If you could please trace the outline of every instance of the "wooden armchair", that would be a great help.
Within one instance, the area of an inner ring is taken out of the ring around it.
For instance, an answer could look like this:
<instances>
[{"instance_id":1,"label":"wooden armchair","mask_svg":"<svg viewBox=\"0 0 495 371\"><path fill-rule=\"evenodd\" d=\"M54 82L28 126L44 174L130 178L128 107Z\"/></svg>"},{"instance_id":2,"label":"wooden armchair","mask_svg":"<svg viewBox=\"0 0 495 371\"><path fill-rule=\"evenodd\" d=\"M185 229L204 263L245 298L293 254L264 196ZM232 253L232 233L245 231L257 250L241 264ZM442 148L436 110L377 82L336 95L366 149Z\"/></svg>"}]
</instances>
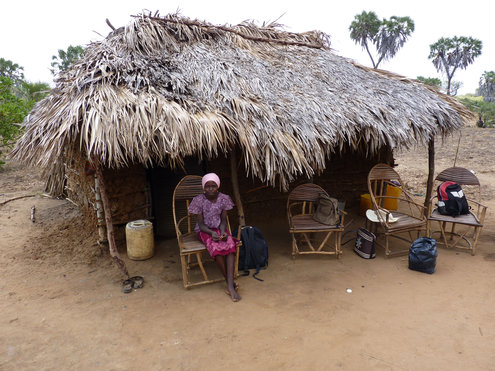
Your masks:
<instances>
[{"instance_id":1,"label":"wooden armchair","mask_svg":"<svg viewBox=\"0 0 495 371\"><path fill-rule=\"evenodd\" d=\"M402 180L397 172L391 166L384 164L376 164L370 171L368 175L368 188L370 195L372 206L378 221L374 224L380 228L385 238L385 256L388 257L392 255L409 253L409 246L405 249L391 251L389 238L397 238L411 243L418 237L420 232L426 229L427 220L426 219L424 206L414 201L410 194L404 189ZM389 195L393 192L387 192L387 187L397 187L400 191L400 196L395 196ZM395 204L397 210L390 210L384 207L391 203Z\"/></svg>"},{"instance_id":2,"label":"wooden armchair","mask_svg":"<svg viewBox=\"0 0 495 371\"><path fill-rule=\"evenodd\" d=\"M194 286L223 281L223 277L212 279L208 277L203 258L203 253L208 258L210 258L205 245L198 239L197 234L194 230L196 223L196 215L188 213L188 208L191 201L196 195L203 193L202 182L202 176L188 175L180 180L175 189L173 195L173 214L175 227L180 254L181 263L184 288L187 289ZM191 270L199 265L200 275L201 279L197 279L193 282ZM234 278L238 276L239 245L238 247L235 262ZM229 221L227 218L227 224L229 232L231 231Z\"/></svg>"},{"instance_id":3,"label":"wooden armchair","mask_svg":"<svg viewBox=\"0 0 495 371\"><path fill-rule=\"evenodd\" d=\"M289 232L292 237L292 258L299 254L317 254L336 255L338 259L342 253L341 246L341 239L344 228L344 218L345 212L339 208L341 215L340 222L336 225L326 225L315 221L312 217L320 193L328 195L326 191L316 184L309 183L298 186L291 191L288 197L287 204L287 212L289 227ZM333 247L325 249L332 234L334 234L334 242ZM320 243L317 247L313 244Z\"/></svg>"},{"instance_id":4,"label":"wooden armchair","mask_svg":"<svg viewBox=\"0 0 495 371\"><path fill-rule=\"evenodd\" d=\"M452 181L457 183L463 187L463 191L471 208L469 214L454 217L440 214L434 207L439 198L436 194L431 198L428 209L428 235L433 236L436 232L440 235L438 243L443 244L448 248L456 248L465 249L471 252L471 255L475 255L477 242L483 225L487 207L481 204L481 187L478 179L470 170L460 167L452 167L441 171L435 179L439 183L446 181ZM431 224L438 221L439 230L433 232ZM457 232L456 227L463 228ZM450 230L446 230L449 225L451 226ZM463 240L466 244L460 244Z\"/></svg>"}]
</instances>

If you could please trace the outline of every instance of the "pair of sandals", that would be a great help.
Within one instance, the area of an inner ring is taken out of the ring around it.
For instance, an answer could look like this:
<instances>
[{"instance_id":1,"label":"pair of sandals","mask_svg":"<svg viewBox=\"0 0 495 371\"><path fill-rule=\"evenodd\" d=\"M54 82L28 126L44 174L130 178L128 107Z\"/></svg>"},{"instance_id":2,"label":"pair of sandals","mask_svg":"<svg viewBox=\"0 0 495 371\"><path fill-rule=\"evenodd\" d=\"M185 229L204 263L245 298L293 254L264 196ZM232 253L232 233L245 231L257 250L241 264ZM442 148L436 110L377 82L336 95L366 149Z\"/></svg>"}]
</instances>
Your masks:
<instances>
[{"instance_id":1,"label":"pair of sandals","mask_svg":"<svg viewBox=\"0 0 495 371\"><path fill-rule=\"evenodd\" d=\"M143 277L139 276L135 276L130 278L123 281L122 284L122 291L125 293L129 293L134 289L138 289L143 287L144 281Z\"/></svg>"}]
</instances>

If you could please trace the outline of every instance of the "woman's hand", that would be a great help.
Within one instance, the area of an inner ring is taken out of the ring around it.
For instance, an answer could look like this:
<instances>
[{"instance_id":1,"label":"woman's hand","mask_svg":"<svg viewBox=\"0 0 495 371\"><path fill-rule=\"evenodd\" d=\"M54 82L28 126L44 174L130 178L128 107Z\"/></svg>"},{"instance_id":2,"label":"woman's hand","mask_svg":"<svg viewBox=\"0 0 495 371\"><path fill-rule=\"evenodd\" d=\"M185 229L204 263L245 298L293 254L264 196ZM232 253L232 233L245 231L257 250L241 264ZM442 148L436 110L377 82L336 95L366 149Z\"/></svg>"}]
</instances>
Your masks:
<instances>
[{"instance_id":1,"label":"woman's hand","mask_svg":"<svg viewBox=\"0 0 495 371\"><path fill-rule=\"evenodd\" d=\"M215 241L219 241L221 239L221 235L220 237L217 232L213 231L211 231L211 235L213 240Z\"/></svg>"},{"instance_id":2,"label":"woman's hand","mask_svg":"<svg viewBox=\"0 0 495 371\"><path fill-rule=\"evenodd\" d=\"M222 241L226 241L228 236L226 232L227 224L227 210L222 210L221 217L221 222L219 228L221 234L219 238Z\"/></svg>"},{"instance_id":3,"label":"woman's hand","mask_svg":"<svg viewBox=\"0 0 495 371\"><path fill-rule=\"evenodd\" d=\"M226 241L228 236L226 232L222 232L222 233L219 238L221 241Z\"/></svg>"}]
</instances>

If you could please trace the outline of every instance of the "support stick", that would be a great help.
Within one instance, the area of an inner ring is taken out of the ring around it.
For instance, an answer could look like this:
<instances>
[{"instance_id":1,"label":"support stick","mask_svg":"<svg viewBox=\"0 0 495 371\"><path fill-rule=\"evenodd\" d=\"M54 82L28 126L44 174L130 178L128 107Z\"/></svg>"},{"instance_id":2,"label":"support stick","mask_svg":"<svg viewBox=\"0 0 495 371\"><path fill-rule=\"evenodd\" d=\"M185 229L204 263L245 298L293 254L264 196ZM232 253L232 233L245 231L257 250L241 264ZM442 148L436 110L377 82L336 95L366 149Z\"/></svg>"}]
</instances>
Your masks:
<instances>
[{"instance_id":1,"label":"support stick","mask_svg":"<svg viewBox=\"0 0 495 371\"><path fill-rule=\"evenodd\" d=\"M245 217L242 203L240 195L239 188L237 172L237 165L236 152L235 147L231 150L230 158L231 172L231 176L234 195L236 206L237 206L239 222L239 226L244 227L245 225Z\"/></svg>"},{"instance_id":2,"label":"support stick","mask_svg":"<svg viewBox=\"0 0 495 371\"><path fill-rule=\"evenodd\" d=\"M432 137L428 144L428 172L427 187L424 204L425 207L424 212L425 213L427 212L429 204L433 189L433 180L435 169L434 163L435 161L435 154L434 137Z\"/></svg>"},{"instance_id":3,"label":"support stick","mask_svg":"<svg viewBox=\"0 0 495 371\"><path fill-rule=\"evenodd\" d=\"M108 241L110 254L112 258L119 268L124 274L129 279L129 275L125 263L120 257L116 247L114 232L112 221L110 205L107 195L100 163L96 163L96 175L101 195L105 217Z\"/></svg>"},{"instance_id":4,"label":"support stick","mask_svg":"<svg viewBox=\"0 0 495 371\"><path fill-rule=\"evenodd\" d=\"M97 226L99 238L98 239L98 243L101 244L107 243L108 241L106 237L105 224L104 214L103 207L101 200L100 187L98 179L95 172L95 206L97 218Z\"/></svg>"}]
</instances>

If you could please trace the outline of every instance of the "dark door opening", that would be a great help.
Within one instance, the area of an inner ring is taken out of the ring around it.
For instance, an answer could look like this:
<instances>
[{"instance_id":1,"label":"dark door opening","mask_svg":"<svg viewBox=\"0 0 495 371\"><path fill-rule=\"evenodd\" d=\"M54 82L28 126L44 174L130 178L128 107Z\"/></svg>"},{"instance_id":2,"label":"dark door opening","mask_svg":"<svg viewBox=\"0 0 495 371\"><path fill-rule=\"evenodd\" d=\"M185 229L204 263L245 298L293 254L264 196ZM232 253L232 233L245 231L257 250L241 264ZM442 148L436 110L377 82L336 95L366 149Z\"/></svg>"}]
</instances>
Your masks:
<instances>
[{"instance_id":1,"label":"dark door opening","mask_svg":"<svg viewBox=\"0 0 495 371\"><path fill-rule=\"evenodd\" d=\"M174 238L176 235L173 219L172 199L174 190L179 181L187 174L203 175L205 172L204 166L196 159L190 158L185 160L185 165L186 173L182 170L173 170L167 167L153 167L148 169L147 173L151 188L152 202L152 210L154 218L154 222L155 236L163 238Z\"/></svg>"}]
</instances>

